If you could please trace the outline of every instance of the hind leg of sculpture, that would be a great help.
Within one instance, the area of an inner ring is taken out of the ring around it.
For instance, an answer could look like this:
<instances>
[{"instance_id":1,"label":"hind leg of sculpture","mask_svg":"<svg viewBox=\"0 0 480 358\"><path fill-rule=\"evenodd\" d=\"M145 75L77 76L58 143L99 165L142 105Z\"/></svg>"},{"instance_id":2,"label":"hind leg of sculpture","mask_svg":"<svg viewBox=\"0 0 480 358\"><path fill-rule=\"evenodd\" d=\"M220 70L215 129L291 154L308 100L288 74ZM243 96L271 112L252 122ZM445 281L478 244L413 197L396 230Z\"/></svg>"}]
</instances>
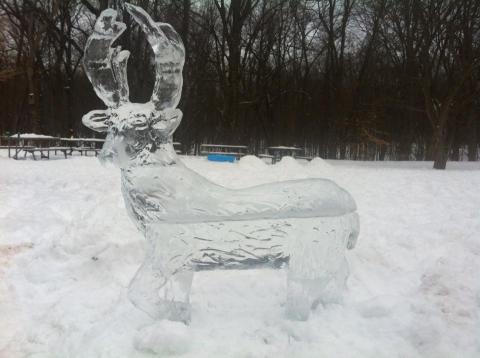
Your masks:
<instances>
[{"instance_id":1,"label":"hind leg of sculpture","mask_svg":"<svg viewBox=\"0 0 480 358\"><path fill-rule=\"evenodd\" d=\"M342 300L342 295L346 287L346 283L349 273L349 269L348 264L346 259L343 259L343 263L336 272L333 278L329 281L327 285L321 294L318 298L318 303L327 304L336 303L340 303Z\"/></svg>"},{"instance_id":2,"label":"hind leg of sculpture","mask_svg":"<svg viewBox=\"0 0 480 358\"><path fill-rule=\"evenodd\" d=\"M314 278L316 279L296 277L289 272L287 280L287 291L286 314L289 319L302 321L307 320L310 314L311 310L317 306L324 290L328 279L327 277Z\"/></svg>"},{"instance_id":3,"label":"hind leg of sculpture","mask_svg":"<svg viewBox=\"0 0 480 358\"><path fill-rule=\"evenodd\" d=\"M287 314L290 319L307 320L310 312L320 303L339 302L348 274L348 267L345 257L345 251L353 230L344 224L349 221L351 217L320 218L312 227L299 227L296 239L291 241L288 246L289 256L290 256L287 288Z\"/></svg>"},{"instance_id":4,"label":"hind leg of sculpture","mask_svg":"<svg viewBox=\"0 0 480 358\"><path fill-rule=\"evenodd\" d=\"M306 266L301 260L297 261L292 257L289 264L289 270L287 280L287 298L286 313L288 318L295 320L307 320L311 311L317 307L319 303L325 304L334 303L339 303L346 285L346 281L349 273L348 266L346 259L342 258L340 265L328 268L322 265L319 259L319 265L315 265L314 262Z\"/></svg>"},{"instance_id":5,"label":"hind leg of sculpture","mask_svg":"<svg viewBox=\"0 0 480 358\"><path fill-rule=\"evenodd\" d=\"M129 287L129 297L134 305L155 319L167 319L186 322L190 321L190 307L189 298L191 286L193 278L193 271L181 271L171 275L167 275L161 270L152 257L149 256L137 272Z\"/></svg>"},{"instance_id":6,"label":"hind leg of sculpture","mask_svg":"<svg viewBox=\"0 0 480 358\"><path fill-rule=\"evenodd\" d=\"M334 279L341 262L343 253L337 250L338 242L335 231L324 229L321 235L314 229L303 228L303 231L299 232L297 240L292 242L289 248L290 254L289 265L287 279L287 292L286 313L288 318L295 320L307 320L312 309L316 307L323 297L325 290Z\"/></svg>"},{"instance_id":7,"label":"hind leg of sculpture","mask_svg":"<svg viewBox=\"0 0 480 358\"><path fill-rule=\"evenodd\" d=\"M313 245L307 244L300 246L301 250L294 252L290 255L289 265L287 277L287 292L286 313L287 317L293 320L307 320L312 309L318 304L318 300L326 286L329 280L328 274L316 257Z\"/></svg>"}]
</instances>

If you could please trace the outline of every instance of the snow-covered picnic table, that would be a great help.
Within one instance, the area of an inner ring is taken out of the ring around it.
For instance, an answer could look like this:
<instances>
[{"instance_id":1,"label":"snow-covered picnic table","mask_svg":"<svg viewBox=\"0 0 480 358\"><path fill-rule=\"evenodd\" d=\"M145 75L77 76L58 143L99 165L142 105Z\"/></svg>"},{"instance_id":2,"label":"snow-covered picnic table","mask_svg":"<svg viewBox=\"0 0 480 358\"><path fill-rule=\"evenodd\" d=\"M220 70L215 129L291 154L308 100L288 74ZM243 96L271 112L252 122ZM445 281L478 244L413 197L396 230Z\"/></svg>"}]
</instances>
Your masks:
<instances>
[{"instance_id":1,"label":"snow-covered picnic table","mask_svg":"<svg viewBox=\"0 0 480 358\"><path fill-rule=\"evenodd\" d=\"M219 155L232 156L238 158L245 156L247 152L248 146L242 145L235 145L213 144L200 144L200 155Z\"/></svg>"},{"instance_id":2,"label":"snow-covered picnic table","mask_svg":"<svg viewBox=\"0 0 480 358\"><path fill-rule=\"evenodd\" d=\"M70 155L75 151L79 152L82 156L83 154L87 155L88 152L93 152L97 156L101 148L97 147L100 146L106 141L104 139L98 138L74 138L61 138L59 139L61 143L65 144L65 146L69 147Z\"/></svg>"},{"instance_id":3,"label":"snow-covered picnic table","mask_svg":"<svg viewBox=\"0 0 480 358\"><path fill-rule=\"evenodd\" d=\"M304 151L304 149L303 148L284 146L273 146L267 148L268 152L272 159L273 164L285 156L298 157L296 156Z\"/></svg>"},{"instance_id":4,"label":"snow-covered picnic table","mask_svg":"<svg viewBox=\"0 0 480 358\"><path fill-rule=\"evenodd\" d=\"M182 154L182 148L181 150L182 144L179 142L173 142L173 145L176 153L178 154Z\"/></svg>"},{"instance_id":5,"label":"snow-covered picnic table","mask_svg":"<svg viewBox=\"0 0 480 358\"><path fill-rule=\"evenodd\" d=\"M13 135L8 138L8 156L17 159L19 155L23 152L25 158L29 152L35 160L35 152L39 153L41 158L49 158L50 151L56 151L60 150L64 152L66 158L66 149L57 147L57 149L53 149L52 142L57 142L59 138L51 136L32 133L25 133L23 134L17 134ZM13 156L11 154L11 150L15 150Z\"/></svg>"},{"instance_id":6,"label":"snow-covered picnic table","mask_svg":"<svg viewBox=\"0 0 480 358\"><path fill-rule=\"evenodd\" d=\"M98 143L103 143L105 139L93 138L62 138L53 136L30 133L13 135L7 138L8 152L8 156L18 160L20 154L23 153L24 158L30 153L35 161L36 159L35 153L39 153L41 158L49 159L52 151L55 155L60 151L67 159L67 155L73 153L73 151L79 151L81 155L85 154L86 155L88 151L93 151L97 155L99 150L96 145ZM15 154L10 153L13 149Z\"/></svg>"}]
</instances>

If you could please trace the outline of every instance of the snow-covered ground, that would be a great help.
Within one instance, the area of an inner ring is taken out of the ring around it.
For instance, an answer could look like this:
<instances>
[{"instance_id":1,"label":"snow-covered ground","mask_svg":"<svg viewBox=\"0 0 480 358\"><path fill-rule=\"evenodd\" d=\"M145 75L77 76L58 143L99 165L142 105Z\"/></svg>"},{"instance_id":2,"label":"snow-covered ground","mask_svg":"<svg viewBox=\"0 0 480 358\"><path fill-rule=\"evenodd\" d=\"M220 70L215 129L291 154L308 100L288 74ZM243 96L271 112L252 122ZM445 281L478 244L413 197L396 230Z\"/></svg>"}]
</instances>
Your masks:
<instances>
[{"instance_id":1,"label":"snow-covered ground","mask_svg":"<svg viewBox=\"0 0 480 358\"><path fill-rule=\"evenodd\" d=\"M101 167L96 159L80 157L45 161L11 161L3 152L0 156L0 357L117 358L179 355L191 357L480 357L480 163L449 163L447 171L431 171L431 163L366 163L315 160L309 164L287 159L271 167L253 157L246 157L236 164L208 162L200 158L184 158L187 165L214 181L227 186L240 187L286 179L317 177L330 177L350 191L356 200L361 219L361 233L356 249L348 252L351 274L343 303L319 307L308 322L292 322L283 317L286 278L284 271L264 270L204 272L196 274L192 290L193 317L190 326L164 321L157 323L133 307L126 297L126 287L143 258L144 241L128 218L121 199L118 170Z\"/></svg>"}]
</instances>

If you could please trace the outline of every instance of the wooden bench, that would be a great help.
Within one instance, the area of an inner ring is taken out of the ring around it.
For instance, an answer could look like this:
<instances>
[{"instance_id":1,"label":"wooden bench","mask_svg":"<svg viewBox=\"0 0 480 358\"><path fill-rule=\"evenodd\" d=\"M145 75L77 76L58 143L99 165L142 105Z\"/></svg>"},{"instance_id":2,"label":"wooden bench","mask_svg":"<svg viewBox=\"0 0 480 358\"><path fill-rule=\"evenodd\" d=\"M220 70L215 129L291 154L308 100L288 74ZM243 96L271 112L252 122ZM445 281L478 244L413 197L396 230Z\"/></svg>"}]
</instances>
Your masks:
<instances>
[{"instance_id":1,"label":"wooden bench","mask_svg":"<svg viewBox=\"0 0 480 358\"><path fill-rule=\"evenodd\" d=\"M40 154L40 159L49 159L50 157L50 152L54 152L55 156L56 155L58 151L63 153L65 157L66 160L67 156L67 151L71 149L67 147L44 147L46 148L40 147L23 147L22 149L24 152L24 158L29 153L31 154L34 160L36 160L35 152L41 153Z\"/></svg>"},{"instance_id":2,"label":"wooden bench","mask_svg":"<svg viewBox=\"0 0 480 358\"><path fill-rule=\"evenodd\" d=\"M273 164L274 160L274 156L273 155L265 154L258 154L258 157L264 160L265 161L269 161L269 164Z\"/></svg>"},{"instance_id":3,"label":"wooden bench","mask_svg":"<svg viewBox=\"0 0 480 358\"><path fill-rule=\"evenodd\" d=\"M234 156L237 160L246 154L243 153L235 152L229 152L211 151L202 151L201 154L202 155L206 156L211 155L217 155Z\"/></svg>"},{"instance_id":4,"label":"wooden bench","mask_svg":"<svg viewBox=\"0 0 480 358\"><path fill-rule=\"evenodd\" d=\"M94 152L95 156L97 156L100 150L100 149L95 148L91 147L71 147L69 148L70 152L70 156L74 151L79 152L81 156L85 155L86 157L88 152Z\"/></svg>"},{"instance_id":5,"label":"wooden bench","mask_svg":"<svg viewBox=\"0 0 480 358\"><path fill-rule=\"evenodd\" d=\"M237 160L242 157L246 155L246 152L248 148L247 146L239 145L232 145L210 144L200 144L200 155L204 156L213 155L217 155L234 156Z\"/></svg>"},{"instance_id":6,"label":"wooden bench","mask_svg":"<svg viewBox=\"0 0 480 358\"><path fill-rule=\"evenodd\" d=\"M273 147L268 147L267 149L269 153L273 156L272 160L272 164L274 164L279 161L285 156L290 156L294 158L296 158L299 153L303 152L303 148L284 146L275 146Z\"/></svg>"},{"instance_id":7,"label":"wooden bench","mask_svg":"<svg viewBox=\"0 0 480 358\"><path fill-rule=\"evenodd\" d=\"M296 159L300 159L310 161L314 158L313 157L307 156L295 156Z\"/></svg>"},{"instance_id":8,"label":"wooden bench","mask_svg":"<svg viewBox=\"0 0 480 358\"><path fill-rule=\"evenodd\" d=\"M176 154L182 154L182 146L180 142L173 142L173 146Z\"/></svg>"}]
</instances>

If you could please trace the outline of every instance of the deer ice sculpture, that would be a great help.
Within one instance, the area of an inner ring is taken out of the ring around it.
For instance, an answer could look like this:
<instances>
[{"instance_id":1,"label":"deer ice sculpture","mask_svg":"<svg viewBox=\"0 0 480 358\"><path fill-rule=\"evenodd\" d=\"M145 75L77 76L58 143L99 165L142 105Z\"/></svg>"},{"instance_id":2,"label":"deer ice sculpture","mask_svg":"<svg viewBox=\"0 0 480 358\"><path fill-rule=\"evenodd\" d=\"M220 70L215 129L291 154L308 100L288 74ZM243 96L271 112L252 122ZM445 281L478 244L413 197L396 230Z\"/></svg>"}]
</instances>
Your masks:
<instances>
[{"instance_id":1,"label":"deer ice sculpture","mask_svg":"<svg viewBox=\"0 0 480 358\"><path fill-rule=\"evenodd\" d=\"M125 24L116 20L117 12L109 8L102 12L86 45L84 61L85 70L97 94L107 106L107 110L94 110L85 115L82 120L87 127L100 132L107 132L107 138L100 156L100 160L112 160L121 168L122 192L129 215L148 241L147 257L129 286L129 297L136 306L155 318L188 321L190 317L189 295L194 271L219 268L248 268L260 265L275 267L288 265L288 275L286 309L289 318L302 320L307 319L311 310L320 302L330 299L343 287L348 273L343 251L354 248L359 231L359 224L355 203L350 194L331 181L323 179L296 180L262 185L240 190L233 190L214 184L185 166L177 157L172 144L172 135L182 119L182 112L177 108L182 90L182 73L185 51L180 37L169 24L154 22L144 10L127 3L125 8L145 34L154 52L156 79L150 102L139 104L130 102L126 71L129 52L111 46L126 28Z\"/></svg>"}]
</instances>

